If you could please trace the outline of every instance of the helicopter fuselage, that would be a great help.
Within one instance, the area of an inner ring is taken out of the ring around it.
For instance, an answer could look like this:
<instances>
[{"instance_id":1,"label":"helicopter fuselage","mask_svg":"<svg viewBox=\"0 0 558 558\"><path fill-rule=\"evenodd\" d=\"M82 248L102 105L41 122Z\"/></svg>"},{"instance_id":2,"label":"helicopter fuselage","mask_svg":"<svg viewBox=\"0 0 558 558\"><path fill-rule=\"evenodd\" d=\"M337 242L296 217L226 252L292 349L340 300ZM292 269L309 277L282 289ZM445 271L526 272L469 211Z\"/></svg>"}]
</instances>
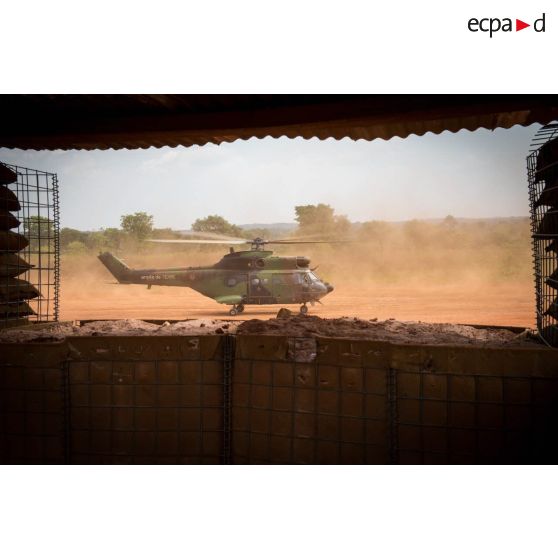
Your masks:
<instances>
[{"instance_id":1,"label":"helicopter fuselage","mask_svg":"<svg viewBox=\"0 0 558 558\"><path fill-rule=\"evenodd\" d=\"M318 278L309 267L310 261L304 257L292 257L272 256L273 252L259 249L234 252L227 254L215 265L208 267L188 267L157 269L132 269L110 253L104 253L98 256L100 260L121 284L137 284L188 287L220 303L230 305L242 311L244 305L292 304L300 304L315 303L333 290L334 287Z\"/></svg>"}]
</instances>

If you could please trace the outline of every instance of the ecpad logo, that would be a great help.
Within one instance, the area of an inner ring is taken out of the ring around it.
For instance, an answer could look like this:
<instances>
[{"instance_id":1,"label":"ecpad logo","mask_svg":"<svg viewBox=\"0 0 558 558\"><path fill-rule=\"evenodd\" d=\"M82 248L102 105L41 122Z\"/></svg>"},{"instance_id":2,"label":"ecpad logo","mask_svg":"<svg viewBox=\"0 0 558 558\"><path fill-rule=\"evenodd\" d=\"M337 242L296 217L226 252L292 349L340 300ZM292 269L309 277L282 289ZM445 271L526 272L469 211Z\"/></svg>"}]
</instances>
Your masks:
<instances>
[{"instance_id":1,"label":"ecpad logo","mask_svg":"<svg viewBox=\"0 0 558 558\"><path fill-rule=\"evenodd\" d=\"M468 22L468 29L472 32L488 32L491 39L495 32L510 32L514 31L511 18L484 18L480 19L476 18L471 18ZM535 32L545 32L545 13L543 13L541 17L535 20L532 27ZM519 19L515 19L515 32L531 27L531 24L525 22Z\"/></svg>"}]
</instances>

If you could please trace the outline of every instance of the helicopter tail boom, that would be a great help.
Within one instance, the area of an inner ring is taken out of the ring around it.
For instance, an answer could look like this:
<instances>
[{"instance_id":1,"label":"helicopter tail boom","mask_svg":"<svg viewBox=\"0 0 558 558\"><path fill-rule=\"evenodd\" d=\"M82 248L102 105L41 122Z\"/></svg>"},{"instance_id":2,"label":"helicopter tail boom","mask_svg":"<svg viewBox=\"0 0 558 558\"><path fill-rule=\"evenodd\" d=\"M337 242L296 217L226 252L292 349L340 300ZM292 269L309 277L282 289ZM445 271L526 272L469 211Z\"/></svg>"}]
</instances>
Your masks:
<instances>
[{"instance_id":1,"label":"helicopter tail boom","mask_svg":"<svg viewBox=\"0 0 558 558\"><path fill-rule=\"evenodd\" d=\"M127 266L124 262L109 252L104 252L97 257L117 280L120 283L130 283L132 278L131 275L132 269Z\"/></svg>"}]
</instances>

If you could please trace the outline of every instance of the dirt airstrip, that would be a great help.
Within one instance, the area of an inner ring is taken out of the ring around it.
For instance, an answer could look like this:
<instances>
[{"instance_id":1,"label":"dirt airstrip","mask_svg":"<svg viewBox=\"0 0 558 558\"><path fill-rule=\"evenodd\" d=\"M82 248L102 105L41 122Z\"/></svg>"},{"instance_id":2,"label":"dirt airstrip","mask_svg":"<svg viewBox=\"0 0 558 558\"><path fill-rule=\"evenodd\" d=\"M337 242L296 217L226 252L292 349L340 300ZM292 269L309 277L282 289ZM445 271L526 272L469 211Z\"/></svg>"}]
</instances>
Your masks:
<instances>
[{"instance_id":1,"label":"dirt airstrip","mask_svg":"<svg viewBox=\"0 0 558 558\"><path fill-rule=\"evenodd\" d=\"M334 292L324 298L323 305L317 304L310 308L310 314L326 318L352 317L384 320L392 318L405 321L460 323L534 327L534 305L532 284L507 284L487 286L477 285L450 285L431 287L363 284L352 286L337 285ZM61 288L61 320L92 319L122 319L127 318L176 320L210 318L229 319L228 308L187 288L169 287L154 287L149 290L144 286L111 284L102 279L88 280L84 276L81 281L63 281ZM247 306L245 312L238 319L246 320L255 318L264 319L275 317L279 306ZM299 309L297 305L286 306L293 311Z\"/></svg>"},{"instance_id":2,"label":"dirt airstrip","mask_svg":"<svg viewBox=\"0 0 558 558\"><path fill-rule=\"evenodd\" d=\"M53 326L42 333L6 333L1 340L15 342L64 338L68 336L99 335L193 335L234 333L239 334L271 334L310 337L314 336L363 338L404 343L441 343L474 345L515 346L533 342L528 334L500 329L479 329L462 325L467 324L532 328L534 324L532 285L525 282L488 283L480 281L465 281L442 284L385 284L370 282L342 282L319 304L312 306L308 317L298 317L298 305L285 305L293 314L287 319L276 319L278 310L284 305L247 306L244 314L231 318L226 307L187 288L131 285L116 284L98 268L95 273L77 271L64 277L61 286L61 320L69 323ZM156 325L141 320L161 320ZM71 323L84 320L96 323Z\"/></svg>"}]
</instances>

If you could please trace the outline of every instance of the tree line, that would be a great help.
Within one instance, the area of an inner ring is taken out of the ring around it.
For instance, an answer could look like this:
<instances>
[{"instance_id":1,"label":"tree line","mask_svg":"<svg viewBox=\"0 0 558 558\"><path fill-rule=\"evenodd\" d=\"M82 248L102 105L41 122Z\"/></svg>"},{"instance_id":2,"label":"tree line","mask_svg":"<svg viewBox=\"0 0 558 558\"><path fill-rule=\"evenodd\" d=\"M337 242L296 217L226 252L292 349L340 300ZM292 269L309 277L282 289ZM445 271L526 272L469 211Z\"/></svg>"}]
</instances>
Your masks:
<instances>
[{"instance_id":1,"label":"tree line","mask_svg":"<svg viewBox=\"0 0 558 558\"><path fill-rule=\"evenodd\" d=\"M513 220L459 220L450 215L438 222L415 220L398 223L379 221L369 221L362 223L352 223L345 215L338 215L330 205L320 204L295 206L294 213L297 228L290 232L291 236L329 239L350 238L369 243L379 248L399 242L417 248L426 245L454 246L486 243L508 247L514 244L529 242L528 219ZM172 229L154 227L154 217L144 211L121 216L120 228L106 228L99 231L82 231L70 228L60 229L61 250L76 253L91 251L136 249L147 239L182 239L181 233ZM275 233L264 228L246 229L230 222L220 215L211 215L195 220L190 230L250 239L257 237L270 238Z\"/></svg>"}]
</instances>

